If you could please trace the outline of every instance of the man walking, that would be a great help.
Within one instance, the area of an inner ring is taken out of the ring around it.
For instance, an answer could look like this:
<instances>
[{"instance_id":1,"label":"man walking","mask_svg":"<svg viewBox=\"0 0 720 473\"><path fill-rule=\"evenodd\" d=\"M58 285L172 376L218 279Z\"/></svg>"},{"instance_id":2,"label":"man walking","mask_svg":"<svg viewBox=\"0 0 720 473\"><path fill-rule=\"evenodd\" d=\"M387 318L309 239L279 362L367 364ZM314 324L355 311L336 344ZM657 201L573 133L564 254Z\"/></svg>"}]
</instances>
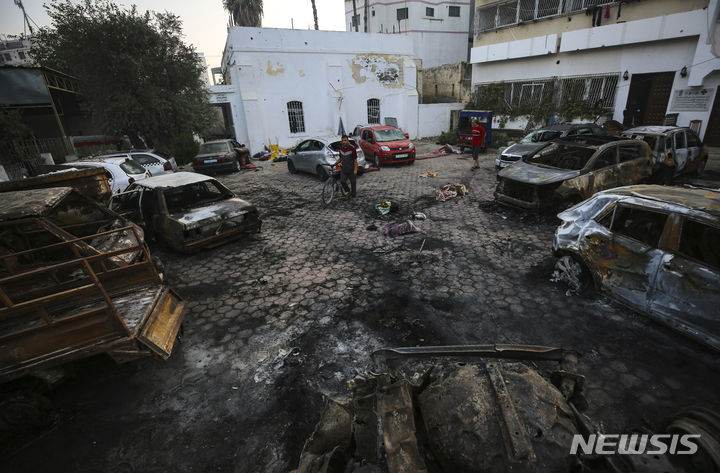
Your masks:
<instances>
[{"instance_id":1,"label":"man walking","mask_svg":"<svg viewBox=\"0 0 720 473\"><path fill-rule=\"evenodd\" d=\"M482 149L484 145L486 133L484 129L476 119L472 119L472 150L473 164L471 169L475 170L479 168L478 156Z\"/></svg>"},{"instance_id":2,"label":"man walking","mask_svg":"<svg viewBox=\"0 0 720 473\"><path fill-rule=\"evenodd\" d=\"M348 136L343 134L341 138L341 144L339 148L339 152L340 156L338 160L335 164L341 163L341 184L346 192L348 191L347 181L350 180L351 190L351 200L355 202L356 194L356 176L358 168L357 153L355 147L350 144Z\"/></svg>"}]
</instances>

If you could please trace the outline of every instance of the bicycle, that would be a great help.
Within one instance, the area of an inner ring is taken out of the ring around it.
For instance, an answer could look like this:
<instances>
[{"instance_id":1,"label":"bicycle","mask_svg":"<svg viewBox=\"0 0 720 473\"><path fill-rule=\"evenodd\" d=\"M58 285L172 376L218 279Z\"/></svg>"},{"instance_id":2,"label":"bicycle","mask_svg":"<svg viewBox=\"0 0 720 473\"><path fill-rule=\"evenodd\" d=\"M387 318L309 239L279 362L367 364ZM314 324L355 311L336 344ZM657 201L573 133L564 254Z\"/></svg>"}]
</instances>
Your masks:
<instances>
[{"instance_id":1,"label":"bicycle","mask_svg":"<svg viewBox=\"0 0 720 473\"><path fill-rule=\"evenodd\" d=\"M332 169L328 171L328 177L325 181L322 188L321 195L322 200L325 205L329 205L332 201L335 193L338 192L343 196L347 195L347 191L343 187L340 180L341 170ZM329 164L323 164L322 166L333 167Z\"/></svg>"}]
</instances>

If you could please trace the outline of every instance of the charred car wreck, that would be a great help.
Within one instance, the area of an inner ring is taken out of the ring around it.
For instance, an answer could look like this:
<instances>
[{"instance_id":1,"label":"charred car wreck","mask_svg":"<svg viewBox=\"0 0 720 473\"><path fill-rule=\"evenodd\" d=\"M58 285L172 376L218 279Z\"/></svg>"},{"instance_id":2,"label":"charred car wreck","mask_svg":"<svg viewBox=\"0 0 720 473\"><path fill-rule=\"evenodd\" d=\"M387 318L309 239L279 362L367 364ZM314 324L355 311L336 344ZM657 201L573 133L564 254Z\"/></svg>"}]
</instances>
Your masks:
<instances>
[{"instance_id":1,"label":"charred car wreck","mask_svg":"<svg viewBox=\"0 0 720 473\"><path fill-rule=\"evenodd\" d=\"M598 287L620 302L720 352L720 219L720 191L708 189L641 185L614 189L597 194L592 198L558 215L562 222L555 233L553 248L557 258L555 277L567 283L579 293Z\"/></svg>"},{"instance_id":2,"label":"charred car wreck","mask_svg":"<svg viewBox=\"0 0 720 473\"><path fill-rule=\"evenodd\" d=\"M545 210L553 211L562 210L582 201L599 191L621 186L639 183L650 177L652 173L651 150L645 142L637 140L618 140L613 137L584 135L553 141L542 147L530 157L522 160L498 172L498 181L495 193L495 200L501 204L518 207L538 212Z\"/></svg>"},{"instance_id":3,"label":"charred car wreck","mask_svg":"<svg viewBox=\"0 0 720 473\"><path fill-rule=\"evenodd\" d=\"M258 210L250 203L237 197L228 189L212 177L194 173L180 172L150 178L133 183L126 192L113 197L109 207L144 227L148 238L154 238L173 250L188 253L207 248L213 248L230 241L241 238L248 233L260 231L261 225Z\"/></svg>"},{"instance_id":4,"label":"charred car wreck","mask_svg":"<svg viewBox=\"0 0 720 473\"><path fill-rule=\"evenodd\" d=\"M68 187L2 193L0 203L0 342L0 382L70 361L102 353L108 354L118 363L153 354L163 358L169 357L186 311L186 303L173 291L162 283L162 278L151 258L141 230L118 215Z\"/></svg>"}]
</instances>

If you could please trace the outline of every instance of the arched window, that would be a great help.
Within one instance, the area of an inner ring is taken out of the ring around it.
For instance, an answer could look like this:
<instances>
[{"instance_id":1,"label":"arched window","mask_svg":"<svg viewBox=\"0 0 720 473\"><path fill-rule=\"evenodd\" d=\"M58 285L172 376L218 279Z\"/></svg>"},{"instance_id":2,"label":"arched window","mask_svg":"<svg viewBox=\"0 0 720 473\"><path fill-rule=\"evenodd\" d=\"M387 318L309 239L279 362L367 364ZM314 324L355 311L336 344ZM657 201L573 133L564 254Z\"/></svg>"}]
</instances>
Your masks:
<instances>
[{"instance_id":1,"label":"arched window","mask_svg":"<svg viewBox=\"0 0 720 473\"><path fill-rule=\"evenodd\" d=\"M298 101L292 101L287 103L287 109L289 122L290 132L293 133L300 133L305 132L304 119L303 109L302 102Z\"/></svg>"},{"instance_id":2,"label":"arched window","mask_svg":"<svg viewBox=\"0 0 720 473\"><path fill-rule=\"evenodd\" d=\"M380 124L380 108L379 99L373 98L367 100L367 108L368 124Z\"/></svg>"}]
</instances>

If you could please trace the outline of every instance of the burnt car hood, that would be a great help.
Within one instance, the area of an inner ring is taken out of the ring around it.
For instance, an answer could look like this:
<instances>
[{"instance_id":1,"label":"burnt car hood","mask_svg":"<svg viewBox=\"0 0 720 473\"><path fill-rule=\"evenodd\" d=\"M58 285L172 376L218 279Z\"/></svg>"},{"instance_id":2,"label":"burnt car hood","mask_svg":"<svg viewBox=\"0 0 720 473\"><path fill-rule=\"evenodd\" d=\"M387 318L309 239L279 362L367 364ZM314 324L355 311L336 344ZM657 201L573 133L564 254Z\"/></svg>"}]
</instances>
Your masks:
<instances>
[{"instance_id":1,"label":"burnt car hood","mask_svg":"<svg viewBox=\"0 0 720 473\"><path fill-rule=\"evenodd\" d=\"M512 155L524 157L533 154L537 150L543 146L545 142L540 143L517 143L506 148L502 153L502 155Z\"/></svg>"},{"instance_id":2,"label":"burnt car hood","mask_svg":"<svg viewBox=\"0 0 720 473\"><path fill-rule=\"evenodd\" d=\"M550 168L533 165L519 160L517 163L504 169L498 173L498 176L505 179L539 185L561 182L581 175L581 170L567 170Z\"/></svg>"},{"instance_id":3,"label":"burnt car hood","mask_svg":"<svg viewBox=\"0 0 720 473\"><path fill-rule=\"evenodd\" d=\"M170 214L170 218L177 221L187 229L191 229L218 222L235 218L248 213L255 211L255 207L248 202L239 198L232 198L224 200L210 203L200 207L188 209L184 211L176 212Z\"/></svg>"}]
</instances>

